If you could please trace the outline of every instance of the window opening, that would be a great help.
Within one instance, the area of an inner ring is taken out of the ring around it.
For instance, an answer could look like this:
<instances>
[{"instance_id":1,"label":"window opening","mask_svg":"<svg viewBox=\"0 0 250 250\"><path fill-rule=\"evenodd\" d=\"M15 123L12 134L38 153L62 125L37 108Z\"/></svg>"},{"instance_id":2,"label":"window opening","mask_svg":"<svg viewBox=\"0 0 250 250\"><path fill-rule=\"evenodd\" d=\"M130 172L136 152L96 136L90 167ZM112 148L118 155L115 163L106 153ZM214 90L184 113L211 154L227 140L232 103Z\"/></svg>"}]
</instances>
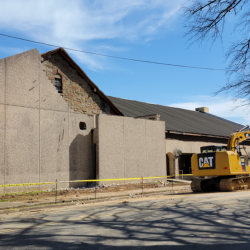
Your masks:
<instances>
[{"instance_id":1,"label":"window opening","mask_svg":"<svg viewBox=\"0 0 250 250\"><path fill-rule=\"evenodd\" d=\"M84 122L80 122L79 125L80 130L86 130L86 123Z\"/></svg>"},{"instance_id":2,"label":"window opening","mask_svg":"<svg viewBox=\"0 0 250 250\"><path fill-rule=\"evenodd\" d=\"M58 93L62 93L62 79L56 78L55 79L54 85L58 92Z\"/></svg>"},{"instance_id":3,"label":"window opening","mask_svg":"<svg viewBox=\"0 0 250 250\"><path fill-rule=\"evenodd\" d=\"M167 172L167 176L171 175L170 174L170 168L169 161L169 157L166 153L166 158Z\"/></svg>"}]
</instances>

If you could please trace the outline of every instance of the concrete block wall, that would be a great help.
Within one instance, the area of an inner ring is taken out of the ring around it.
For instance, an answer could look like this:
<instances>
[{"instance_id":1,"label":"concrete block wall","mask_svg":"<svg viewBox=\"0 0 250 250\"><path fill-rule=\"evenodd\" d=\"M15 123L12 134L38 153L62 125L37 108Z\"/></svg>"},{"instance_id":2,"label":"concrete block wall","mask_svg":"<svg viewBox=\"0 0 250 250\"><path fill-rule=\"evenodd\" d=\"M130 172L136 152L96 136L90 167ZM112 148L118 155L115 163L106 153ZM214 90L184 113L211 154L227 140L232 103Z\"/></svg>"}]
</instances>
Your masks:
<instances>
[{"instance_id":1,"label":"concrete block wall","mask_svg":"<svg viewBox=\"0 0 250 250\"><path fill-rule=\"evenodd\" d=\"M95 178L95 169L93 166L93 153L92 130L94 127L94 117L73 111L58 92L48 79L44 71L45 69L41 61L41 57L38 51L36 49L0 60L0 168L0 184L12 184L42 182L48 182L58 180L72 180L84 178ZM55 186L41 186L13 187L0 188L0 192L12 192L43 189L47 190ZM59 184L59 188L80 185L79 183L71 184ZM80 130L79 126L79 122L85 122L87 130Z\"/></svg>"},{"instance_id":2,"label":"concrete block wall","mask_svg":"<svg viewBox=\"0 0 250 250\"><path fill-rule=\"evenodd\" d=\"M4 105L0 104L0 183L4 184L5 182L5 155L5 139L4 141L5 135L5 110ZM1 192L1 187L0 190ZM1 79L1 75L0 77Z\"/></svg>"},{"instance_id":3,"label":"concrete block wall","mask_svg":"<svg viewBox=\"0 0 250 250\"><path fill-rule=\"evenodd\" d=\"M127 117L123 117L104 115L99 115L97 118L97 127L95 132L98 134L97 139L97 175L99 179L114 178L126 178L141 177L162 176L166 176L166 164L165 141L165 122L159 121L154 121L143 119L136 119Z\"/></svg>"},{"instance_id":4,"label":"concrete block wall","mask_svg":"<svg viewBox=\"0 0 250 250\"><path fill-rule=\"evenodd\" d=\"M82 114L70 113L69 118L70 123L69 126L69 139L70 143L69 148L69 180L80 180L95 179L96 177L95 157L94 150L93 138L94 118L93 116L87 116ZM87 129L79 131L79 122L85 122ZM88 183L73 183L69 186L72 187L83 186Z\"/></svg>"}]
</instances>

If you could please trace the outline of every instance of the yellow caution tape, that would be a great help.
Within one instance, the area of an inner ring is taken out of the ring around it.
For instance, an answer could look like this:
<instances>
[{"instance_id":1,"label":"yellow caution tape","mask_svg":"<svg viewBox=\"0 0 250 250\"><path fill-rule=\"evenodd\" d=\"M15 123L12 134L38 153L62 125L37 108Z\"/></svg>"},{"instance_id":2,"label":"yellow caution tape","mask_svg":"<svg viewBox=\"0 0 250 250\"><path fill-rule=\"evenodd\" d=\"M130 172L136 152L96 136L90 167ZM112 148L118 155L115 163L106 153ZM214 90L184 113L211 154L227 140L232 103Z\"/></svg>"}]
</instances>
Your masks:
<instances>
[{"instance_id":1,"label":"yellow caution tape","mask_svg":"<svg viewBox=\"0 0 250 250\"><path fill-rule=\"evenodd\" d=\"M157 176L155 177L145 177L129 178L125 178L109 179L100 179L86 180L82 180L66 181L58 181L58 183L80 182L94 182L109 181L113 181L130 180L140 180L145 179L162 178L170 178L175 176ZM174 175L176 176L180 176L193 175L191 174L185 174L181 175Z\"/></svg>"},{"instance_id":2,"label":"yellow caution tape","mask_svg":"<svg viewBox=\"0 0 250 250\"><path fill-rule=\"evenodd\" d=\"M43 182L41 183L29 183L15 184L10 184L0 185L0 187L8 187L21 186L25 186L40 185L55 184L57 183L55 182Z\"/></svg>"},{"instance_id":3,"label":"yellow caution tape","mask_svg":"<svg viewBox=\"0 0 250 250\"><path fill-rule=\"evenodd\" d=\"M162 178L171 177L169 176L158 176L156 177L146 177L130 178L126 178L110 179L100 179L86 180L82 180L66 181L57 181L60 182L94 182L109 181L113 181L128 180L140 180L144 179L157 178Z\"/></svg>"},{"instance_id":4,"label":"yellow caution tape","mask_svg":"<svg viewBox=\"0 0 250 250\"><path fill-rule=\"evenodd\" d=\"M193 174L182 174L184 175L180 174L178 175L174 175L177 176L193 176ZM171 177L173 177L172 175Z\"/></svg>"},{"instance_id":5,"label":"yellow caution tape","mask_svg":"<svg viewBox=\"0 0 250 250\"><path fill-rule=\"evenodd\" d=\"M82 182L95 182L110 181L114 181L131 180L142 180L147 179L164 178L169 178L177 176L190 176L193 174L184 174L182 175L169 176L165 176L147 177L130 178L126 178L108 179L100 179L86 180L82 180L66 181L50 182L32 183L13 184L10 184L0 185L0 187L7 187L24 186L41 185L46 185L50 184L63 183Z\"/></svg>"}]
</instances>

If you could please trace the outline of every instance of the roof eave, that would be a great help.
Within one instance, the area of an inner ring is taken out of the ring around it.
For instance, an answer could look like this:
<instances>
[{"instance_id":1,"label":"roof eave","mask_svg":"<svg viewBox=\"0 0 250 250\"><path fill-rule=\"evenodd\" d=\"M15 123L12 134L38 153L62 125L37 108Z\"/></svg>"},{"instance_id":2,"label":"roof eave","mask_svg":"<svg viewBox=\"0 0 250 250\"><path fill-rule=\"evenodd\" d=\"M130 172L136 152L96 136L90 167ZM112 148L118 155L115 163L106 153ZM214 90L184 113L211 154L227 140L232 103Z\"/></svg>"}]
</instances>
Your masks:
<instances>
[{"instance_id":1,"label":"roof eave","mask_svg":"<svg viewBox=\"0 0 250 250\"><path fill-rule=\"evenodd\" d=\"M180 131L166 130L167 133L178 134L185 135L196 136L200 136L211 137L216 138L227 139L230 137L228 136L220 136L216 135L206 134L193 133Z\"/></svg>"}]
</instances>

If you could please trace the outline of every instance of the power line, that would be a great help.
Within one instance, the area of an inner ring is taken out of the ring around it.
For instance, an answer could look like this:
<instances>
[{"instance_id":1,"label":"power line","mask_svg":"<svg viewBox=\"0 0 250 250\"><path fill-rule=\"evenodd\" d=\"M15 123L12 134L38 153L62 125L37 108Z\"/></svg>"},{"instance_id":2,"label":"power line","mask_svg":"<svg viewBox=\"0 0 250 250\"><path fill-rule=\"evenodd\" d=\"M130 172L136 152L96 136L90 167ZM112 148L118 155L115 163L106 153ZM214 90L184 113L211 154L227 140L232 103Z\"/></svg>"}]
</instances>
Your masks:
<instances>
[{"instance_id":1,"label":"power line","mask_svg":"<svg viewBox=\"0 0 250 250\"><path fill-rule=\"evenodd\" d=\"M101 56L106 57L114 58L118 59L134 61L139 62L154 64L169 66L180 67L185 68L200 69L205 70L224 71L232 71L234 70L230 70L213 68L200 67L183 65L177 64L166 63L150 61L137 59L122 57L115 56L111 55L101 54L87 51L75 49L64 47L59 46L41 42L36 41L12 36L4 34L0 34L0 36L4 36L10 38L21 40L25 41L49 46L53 47L62 48L68 50L84 53Z\"/></svg>"}]
</instances>

